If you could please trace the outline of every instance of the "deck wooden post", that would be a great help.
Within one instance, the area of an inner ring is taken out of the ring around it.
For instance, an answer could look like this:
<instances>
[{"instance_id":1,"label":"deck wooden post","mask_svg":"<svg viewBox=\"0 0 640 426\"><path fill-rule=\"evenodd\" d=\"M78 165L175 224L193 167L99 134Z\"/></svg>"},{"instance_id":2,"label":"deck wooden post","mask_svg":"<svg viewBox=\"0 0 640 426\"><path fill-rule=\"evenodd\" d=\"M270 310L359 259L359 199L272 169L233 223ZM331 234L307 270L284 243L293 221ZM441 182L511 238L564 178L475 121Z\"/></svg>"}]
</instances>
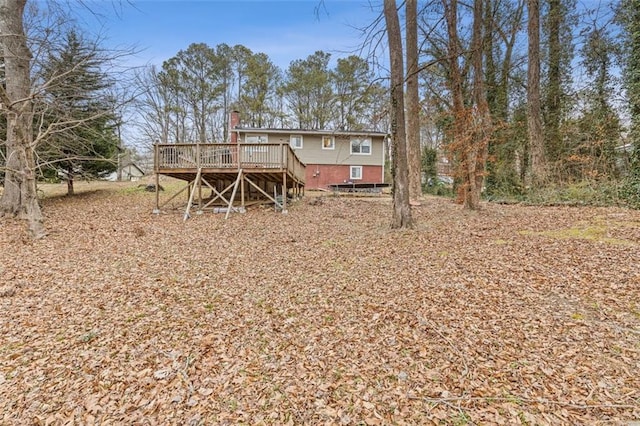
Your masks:
<instances>
[{"instance_id":1,"label":"deck wooden post","mask_svg":"<svg viewBox=\"0 0 640 426\"><path fill-rule=\"evenodd\" d=\"M242 169L239 169L237 178L234 184L234 187L231 196L229 200L227 211L225 217L225 221L229 216L233 207L233 204L238 186L241 180L242 182L243 178L243 173Z\"/></svg>"},{"instance_id":2,"label":"deck wooden post","mask_svg":"<svg viewBox=\"0 0 640 426\"><path fill-rule=\"evenodd\" d=\"M196 140L196 160L195 158L196 167L198 170L198 174L200 174L201 168L201 149L200 142ZM202 199L201 184L200 179L197 179L195 183L194 182L194 186L193 191L197 190L195 185L197 185L198 195L198 208L200 209L202 205Z\"/></svg>"},{"instance_id":3,"label":"deck wooden post","mask_svg":"<svg viewBox=\"0 0 640 426\"><path fill-rule=\"evenodd\" d=\"M201 178L198 182L198 209L201 214L202 204L203 206L202 197L202 180Z\"/></svg>"},{"instance_id":4,"label":"deck wooden post","mask_svg":"<svg viewBox=\"0 0 640 426\"><path fill-rule=\"evenodd\" d=\"M287 205L287 175L286 170L283 174L282 195L282 212L283 214L287 214L287 209L286 211Z\"/></svg>"},{"instance_id":5,"label":"deck wooden post","mask_svg":"<svg viewBox=\"0 0 640 426\"><path fill-rule=\"evenodd\" d=\"M154 145L154 161L155 183L155 196L156 206L153 212L155 214L160 214L159 199L159 167L160 169L159 162L159 147L156 142Z\"/></svg>"},{"instance_id":6,"label":"deck wooden post","mask_svg":"<svg viewBox=\"0 0 640 426\"><path fill-rule=\"evenodd\" d=\"M195 178L195 179L190 185L194 186L193 187L190 192L188 202L183 220L184 221L186 221L190 216L190 211L193 201L193 197L195 194L195 186L199 184L201 176L201 170L199 167Z\"/></svg>"},{"instance_id":7,"label":"deck wooden post","mask_svg":"<svg viewBox=\"0 0 640 426\"><path fill-rule=\"evenodd\" d=\"M241 208L245 208L245 181L243 177L240 182L241 198Z\"/></svg>"},{"instance_id":8,"label":"deck wooden post","mask_svg":"<svg viewBox=\"0 0 640 426\"><path fill-rule=\"evenodd\" d=\"M158 214L160 213L159 198L159 174L156 170L155 177L155 195L156 207L154 211L154 213Z\"/></svg>"},{"instance_id":9,"label":"deck wooden post","mask_svg":"<svg viewBox=\"0 0 640 426\"><path fill-rule=\"evenodd\" d=\"M283 170L285 167L285 157L286 159L284 148L284 146L281 142L279 146L280 158L280 170Z\"/></svg>"}]
</instances>

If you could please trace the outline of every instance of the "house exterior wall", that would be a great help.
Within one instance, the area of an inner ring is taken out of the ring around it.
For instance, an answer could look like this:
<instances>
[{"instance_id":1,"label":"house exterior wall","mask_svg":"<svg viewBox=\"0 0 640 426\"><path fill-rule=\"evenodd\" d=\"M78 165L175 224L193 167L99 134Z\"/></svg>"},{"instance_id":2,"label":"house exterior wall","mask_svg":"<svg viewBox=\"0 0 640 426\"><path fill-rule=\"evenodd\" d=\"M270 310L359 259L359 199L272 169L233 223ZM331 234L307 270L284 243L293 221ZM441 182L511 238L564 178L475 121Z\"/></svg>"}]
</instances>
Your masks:
<instances>
[{"instance_id":1,"label":"house exterior wall","mask_svg":"<svg viewBox=\"0 0 640 426\"><path fill-rule=\"evenodd\" d=\"M322 135L303 135L303 149L294 149L301 161L307 164L332 164L336 165L340 164L361 165L381 165L384 160L383 137L367 137L371 142L371 154L351 154L351 141L352 137L339 135L334 137L334 149L322 149Z\"/></svg>"},{"instance_id":2,"label":"house exterior wall","mask_svg":"<svg viewBox=\"0 0 640 426\"><path fill-rule=\"evenodd\" d=\"M348 134L336 134L326 131L303 131L292 129L249 129L235 128L238 143L246 142L249 136L266 136L266 143L280 143L290 145L291 136L302 136L302 148L292 147L300 160L306 164L306 187L311 189L316 188L328 188L328 185L349 182L374 183L382 183L384 179L385 143L384 145L385 135L365 132L361 134L355 132ZM371 154L365 154L351 153L351 139L369 139L371 143ZM362 166L362 178L355 180L350 179L351 166ZM323 148L323 140L326 136L333 138L333 149Z\"/></svg>"},{"instance_id":3,"label":"house exterior wall","mask_svg":"<svg viewBox=\"0 0 640 426\"><path fill-rule=\"evenodd\" d=\"M305 187L309 189L328 189L329 185L334 184L338 184L350 182L361 183L383 183L383 166L362 166L362 179L356 180L350 179L350 169L351 165L328 165L316 164L314 165L307 165L306 172L306 179Z\"/></svg>"},{"instance_id":4,"label":"house exterior wall","mask_svg":"<svg viewBox=\"0 0 640 426\"><path fill-rule=\"evenodd\" d=\"M291 135L298 135L303 137L302 148L293 148L300 160L306 164L325 164L374 165L380 166L384 164L384 136L366 136L366 138L371 140L371 154L351 154L351 139L359 137L356 135L335 135L334 149L323 149L322 142L323 134L312 134L298 133L294 130L278 133L274 133L273 131L262 133L258 130L248 133L241 130L239 141L244 143L247 135L258 135L262 134L266 135L268 139L268 143L278 143L289 144Z\"/></svg>"}]
</instances>

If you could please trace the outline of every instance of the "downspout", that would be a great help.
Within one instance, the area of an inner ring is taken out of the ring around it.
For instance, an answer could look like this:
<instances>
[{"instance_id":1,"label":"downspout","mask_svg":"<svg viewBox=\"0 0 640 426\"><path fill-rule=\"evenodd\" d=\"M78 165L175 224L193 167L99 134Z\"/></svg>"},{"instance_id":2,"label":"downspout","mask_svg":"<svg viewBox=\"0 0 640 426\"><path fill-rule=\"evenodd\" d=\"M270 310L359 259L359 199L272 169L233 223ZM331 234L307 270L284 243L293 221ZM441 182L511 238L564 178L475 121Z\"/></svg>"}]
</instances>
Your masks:
<instances>
[{"instance_id":1,"label":"downspout","mask_svg":"<svg viewBox=\"0 0 640 426\"><path fill-rule=\"evenodd\" d=\"M385 160L386 142L387 136L385 135L382 139L382 148L381 153L382 157L381 162L382 166L382 170L381 183L385 183Z\"/></svg>"}]
</instances>

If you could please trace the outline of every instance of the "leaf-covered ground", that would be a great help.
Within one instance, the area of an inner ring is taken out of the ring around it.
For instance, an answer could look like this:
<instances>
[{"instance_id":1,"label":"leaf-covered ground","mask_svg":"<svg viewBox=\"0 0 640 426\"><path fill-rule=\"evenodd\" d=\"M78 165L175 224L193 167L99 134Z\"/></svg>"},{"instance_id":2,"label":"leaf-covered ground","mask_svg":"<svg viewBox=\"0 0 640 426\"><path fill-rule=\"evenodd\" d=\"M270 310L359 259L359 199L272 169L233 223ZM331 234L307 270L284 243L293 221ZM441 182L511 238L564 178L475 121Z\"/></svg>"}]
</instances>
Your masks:
<instances>
[{"instance_id":1,"label":"leaf-covered ground","mask_svg":"<svg viewBox=\"0 0 640 426\"><path fill-rule=\"evenodd\" d=\"M308 197L293 205L287 216L257 207L226 220L219 214L195 215L185 223L179 210L153 216L154 194L116 186L112 189L43 200L49 236L39 241L28 240L21 222L0 221L0 425L49 424L174 424L178 425L227 424L461 425L466 424L625 424L640 420L640 212L615 208L523 207L486 204L481 212L467 212L445 199L429 198L413 211L419 225L409 232L389 230L391 207L389 198Z\"/></svg>"}]
</instances>

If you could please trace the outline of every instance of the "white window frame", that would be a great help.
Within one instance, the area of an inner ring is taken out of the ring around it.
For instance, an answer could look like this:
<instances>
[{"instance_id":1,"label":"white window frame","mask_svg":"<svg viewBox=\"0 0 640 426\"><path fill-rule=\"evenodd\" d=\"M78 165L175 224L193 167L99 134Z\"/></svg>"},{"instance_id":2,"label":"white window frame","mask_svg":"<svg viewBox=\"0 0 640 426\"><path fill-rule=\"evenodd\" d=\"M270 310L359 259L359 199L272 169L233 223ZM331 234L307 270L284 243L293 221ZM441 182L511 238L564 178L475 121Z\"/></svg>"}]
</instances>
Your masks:
<instances>
[{"instance_id":1,"label":"white window frame","mask_svg":"<svg viewBox=\"0 0 640 426\"><path fill-rule=\"evenodd\" d=\"M244 138L244 143L249 144L268 144L268 134L247 134ZM261 147L251 146L249 147L245 147L245 152L250 153L263 152L267 152L268 147Z\"/></svg>"},{"instance_id":2,"label":"white window frame","mask_svg":"<svg viewBox=\"0 0 640 426\"><path fill-rule=\"evenodd\" d=\"M301 135L290 135L290 141L289 143L292 149L302 149L303 147L303 136ZM297 145L293 142L297 140L299 140L299 145Z\"/></svg>"},{"instance_id":3,"label":"white window frame","mask_svg":"<svg viewBox=\"0 0 640 426\"><path fill-rule=\"evenodd\" d=\"M350 180L362 180L363 178L363 166L350 166ZM358 177L354 176L354 171L358 170Z\"/></svg>"},{"instance_id":4,"label":"white window frame","mask_svg":"<svg viewBox=\"0 0 640 426\"><path fill-rule=\"evenodd\" d=\"M321 144L323 150L334 150L335 148L335 137L333 136L322 136ZM330 141L330 145L329 146L325 146L325 140L329 140Z\"/></svg>"},{"instance_id":5,"label":"white window frame","mask_svg":"<svg viewBox=\"0 0 640 426\"><path fill-rule=\"evenodd\" d=\"M353 155L372 155L372 142L370 138L352 138L350 141L350 153ZM354 143L357 144L359 150L354 152ZM368 152L362 152L362 147L368 147Z\"/></svg>"}]
</instances>

